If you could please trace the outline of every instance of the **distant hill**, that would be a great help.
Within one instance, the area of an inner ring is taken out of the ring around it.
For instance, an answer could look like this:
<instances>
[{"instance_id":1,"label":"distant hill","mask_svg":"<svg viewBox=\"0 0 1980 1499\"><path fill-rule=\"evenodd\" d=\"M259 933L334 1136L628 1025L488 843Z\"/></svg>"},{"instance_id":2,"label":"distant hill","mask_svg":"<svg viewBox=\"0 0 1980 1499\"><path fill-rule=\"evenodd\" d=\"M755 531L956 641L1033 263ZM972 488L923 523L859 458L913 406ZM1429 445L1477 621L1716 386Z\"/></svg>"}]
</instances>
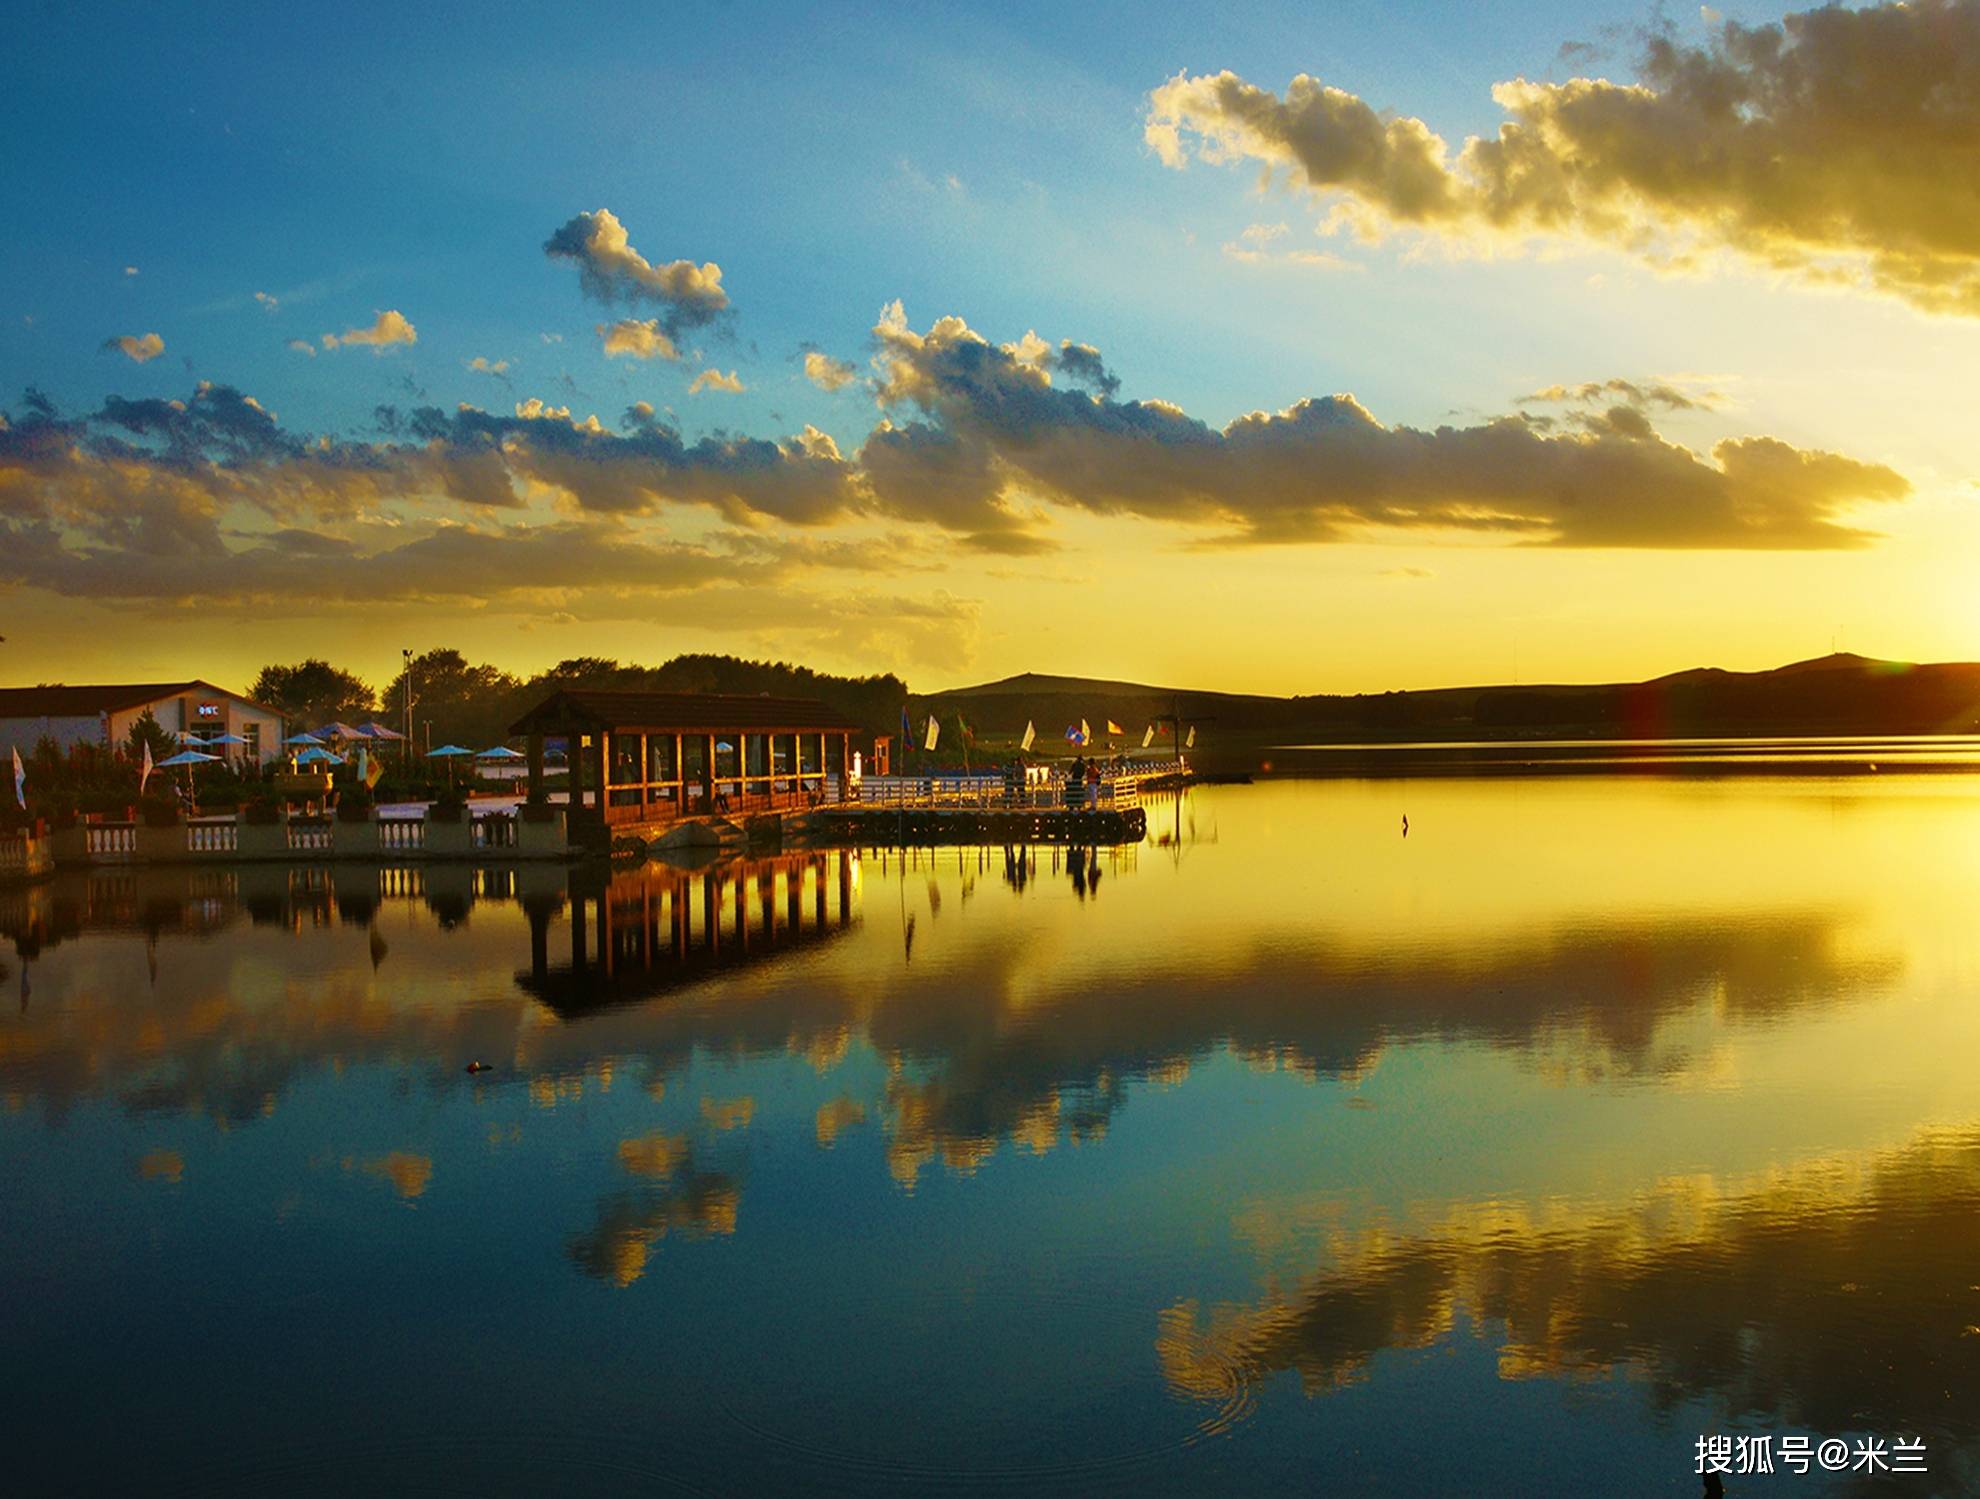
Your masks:
<instances>
[{"instance_id":1,"label":"distant hill","mask_svg":"<svg viewBox=\"0 0 1980 1499\"><path fill-rule=\"evenodd\" d=\"M1265 734L1315 741L1552 737L1752 737L1782 734L1923 734L1980 732L1980 663L1911 664L1838 653L1751 673L1699 666L1642 682L1534 685L1491 685L1370 694L1273 697L1034 673L916 698L915 712L964 713L978 734L1016 737L1029 719L1048 742L1084 717L1098 732L1107 717L1120 723L1128 740L1138 740L1146 724L1180 706L1184 720L1214 725L1217 734Z\"/></svg>"}]
</instances>

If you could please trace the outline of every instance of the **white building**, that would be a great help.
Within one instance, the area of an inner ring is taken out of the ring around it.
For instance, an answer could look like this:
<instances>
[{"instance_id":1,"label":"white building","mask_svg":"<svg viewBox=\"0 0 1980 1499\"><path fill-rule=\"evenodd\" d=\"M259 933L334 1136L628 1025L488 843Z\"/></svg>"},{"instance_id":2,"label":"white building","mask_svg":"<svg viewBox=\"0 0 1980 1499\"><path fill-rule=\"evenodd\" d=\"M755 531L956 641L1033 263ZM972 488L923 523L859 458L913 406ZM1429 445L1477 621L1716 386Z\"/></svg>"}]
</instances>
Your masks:
<instances>
[{"instance_id":1,"label":"white building","mask_svg":"<svg viewBox=\"0 0 1980 1499\"><path fill-rule=\"evenodd\" d=\"M283 718L277 711L202 680L173 683L0 688L0 758L12 746L25 757L44 736L66 749L80 742L114 746L127 742L133 724L148 710L162 729L176 737L185 734L205 738L228 732L247 742L220 750L228 757L265 762L282 756Z\"/></svg>"}]
</instances>

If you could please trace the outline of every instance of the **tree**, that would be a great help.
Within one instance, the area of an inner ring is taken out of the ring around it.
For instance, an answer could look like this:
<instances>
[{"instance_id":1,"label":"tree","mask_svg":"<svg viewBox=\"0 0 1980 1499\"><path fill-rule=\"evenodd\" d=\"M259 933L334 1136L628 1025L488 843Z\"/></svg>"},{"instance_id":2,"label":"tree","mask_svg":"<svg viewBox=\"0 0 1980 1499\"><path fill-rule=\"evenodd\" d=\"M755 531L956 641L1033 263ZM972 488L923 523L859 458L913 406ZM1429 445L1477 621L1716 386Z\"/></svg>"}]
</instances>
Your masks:
<instances>
[{"instance_id":1,"label":"tree","mask_svg":"<svg viewBox=\"0 0 1980 1499\"><path fill-rule=\"evenodd\" d=\"M404 702L409 669L418 753L426 748L422 723L430 725L434 744L456 742L473 749L502 741L516 712L513 700L521 684L513 676L489 664L471 664L459 650L438 647L415 657L385 689L386 702L395 705Z\"/></svg>"},{"instance_id":2,"label":"tree","mask_svg":"<svg viewBox=\"0 0 1980 1499\"><path fill-rule=\"evenodd\" d=\"M178 752L173 736L160 726L148 708L140 717L133 721L126 741L125 752L131 761L141 764L146 746L150 747L154 764Z\"/></svg>"},{"instance_id":3,"label":"tree","mask_svg":"<svg viewBox=\"0 0 1980 1499\"><path fill-rule=\"evenodd\" d=\"M305 729L333 721L362 721L375 716L374 691L359 678L318 658L310 658L290 666L270 665L263 668L250 690L249 697L282 712L293 723Z\"/></svg>"}]
</instances>

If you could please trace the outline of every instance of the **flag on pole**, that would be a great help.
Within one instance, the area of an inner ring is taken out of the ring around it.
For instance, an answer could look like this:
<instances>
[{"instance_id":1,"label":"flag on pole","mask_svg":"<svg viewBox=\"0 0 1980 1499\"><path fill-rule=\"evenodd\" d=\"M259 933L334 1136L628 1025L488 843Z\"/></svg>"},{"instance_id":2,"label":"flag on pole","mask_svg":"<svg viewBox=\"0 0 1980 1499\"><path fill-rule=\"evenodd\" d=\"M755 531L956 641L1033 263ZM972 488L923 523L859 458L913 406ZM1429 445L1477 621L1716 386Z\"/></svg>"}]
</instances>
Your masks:
<instances>
[{"instance_id":1,"label":"flag on pole","mask_svg":"<svg viewBox=\"0 0 1980 1499\"><path fill-rule=\"evenodd\" d=\"M25 811L24 785L26 777L23 763L16 745L12 750L12 761L14 781L14 791L18 805Z\"/></svg>"},{"instance_id":2,"label":"flag on pole","mask_svg":"<svg viewBox=\"0 0 1980 1499\"><path fill-rule=\"evenodd\" d=\"M1106 730L1109 735L1117 736L1121 735L1125 732L1119 724L1110 718L1106 722Z\"/></svg>"},{"instance_id":3,"label":"flag on pole","mask_svg":"<svg viewBox=\"0 0 1980 1499\"><path fill-rule=\"evenodd\" d=\"M1020 744L1021 752L1029 753L1036 737L1035 724L1029 719Z\"/></svg>"},{"instance_id":4,"label":"flag on pole","mask_svg":"<svg viewBox=\"0 0 1980 1499\"><path fill-rule=\"evenodd\" d=\"M384 772L384 764L382 759L368 759L361 773L361 779L368 790L376 787Z\"/></svg>"},{"instance_id":5,"label":"flag on pole","mask_svg":"<svg viewBox=\"0 0 1980 1499\"><path fill-rule=\"evenodd\" d=\"M932 713L928 720L924 749L929 752L933 752L936 748L939 734L939 723L936 717Z\"/></svg>"},{"instance_id":6,"label":"flag on pole","mask_svg":"<svg viewBox=\"0 0 1980 1499\"><path fill-rule=\"evenodd\" d=\"M1083 745L1091 742L1092 734L1088 722L1083 717L1079 724L1080 736L1078 742Z\"/></svg>"},{"instance_id":7,"label":"flag on pole","mask_svg":"<svg viewBox=\"0 0 1980 1499\"><path fill-rule=\"evenodd\" d=\"M140 771L140 797L144 795L148 780L154 769L154 760L148 740L144 745Z\"/></svg>"},{"instance_id":8,"label":"flag on pole","mask_svg":"<svg viewBox=\"0 0 1980 1499\"><path fill-rule=\"evenodd\" d=\"M903 704L900 715L902 746L904 750L911 746L914 736L912 730L907 706Z\"/></svg>"},{"instance_id":9,"label":"flag on pole","mask_svg":"<svg viewBox=\"0 0 1980 1499\"><path fill-rule=\"evenodd\" d=\"M1148 749L1152 743L1155 733L1155 726L1151 723L1146 727L1142 743L1142 749Z\"/></svg>"},{"instance_id":10,"label":"flag on pole","mask_svg":"<svg viewBox=\"0 0 1980 1499\"><path fill-rule=\"evenodd\" d=\"M1193 748L1196 735L1196 729L1193 724L1188 731L1185 743L1185 748Z\"/></svg>"},{"instance_id":11,"label":"flag on pole","mask_svg":"<svg viewBox=\"0 0 1980 1499\"><path fill-rule=\"evenodd\" d=\"M958 712L958 728L960 737L965 745L974 744L974 732L967 724L962 715Z\"/></svg>"}]
</instances>

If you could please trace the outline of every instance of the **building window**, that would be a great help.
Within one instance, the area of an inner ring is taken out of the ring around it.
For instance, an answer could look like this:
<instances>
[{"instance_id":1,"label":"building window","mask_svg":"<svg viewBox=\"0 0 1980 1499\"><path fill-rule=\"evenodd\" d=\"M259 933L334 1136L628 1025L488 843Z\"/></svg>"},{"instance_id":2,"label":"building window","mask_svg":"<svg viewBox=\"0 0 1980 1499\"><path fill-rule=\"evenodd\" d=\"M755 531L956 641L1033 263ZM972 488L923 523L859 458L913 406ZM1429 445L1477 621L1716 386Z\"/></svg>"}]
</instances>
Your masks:
<instances>
[{"instance_id":1,"label":"building window","mask_svg":"<svg viewBox=\"0 0 1980 1499\"><path fill-rule=\"evenodd\" d=\"M837 776L845 770L845 737L840 734L827 734L824 738L825 768L828 775Z\"/></svg>"},{"instance_id":2,"label":"building window","mask_svg":"<svg viewBox=\"0 0 1980 1499\"><path fill-rule=\"evenodd\" d=\"M243 756L250 764L259 764L261 757L261 725L257 722L250 721L242 724L242 736L246 742L243 747Z\"/></svg>"}]
</instances>

